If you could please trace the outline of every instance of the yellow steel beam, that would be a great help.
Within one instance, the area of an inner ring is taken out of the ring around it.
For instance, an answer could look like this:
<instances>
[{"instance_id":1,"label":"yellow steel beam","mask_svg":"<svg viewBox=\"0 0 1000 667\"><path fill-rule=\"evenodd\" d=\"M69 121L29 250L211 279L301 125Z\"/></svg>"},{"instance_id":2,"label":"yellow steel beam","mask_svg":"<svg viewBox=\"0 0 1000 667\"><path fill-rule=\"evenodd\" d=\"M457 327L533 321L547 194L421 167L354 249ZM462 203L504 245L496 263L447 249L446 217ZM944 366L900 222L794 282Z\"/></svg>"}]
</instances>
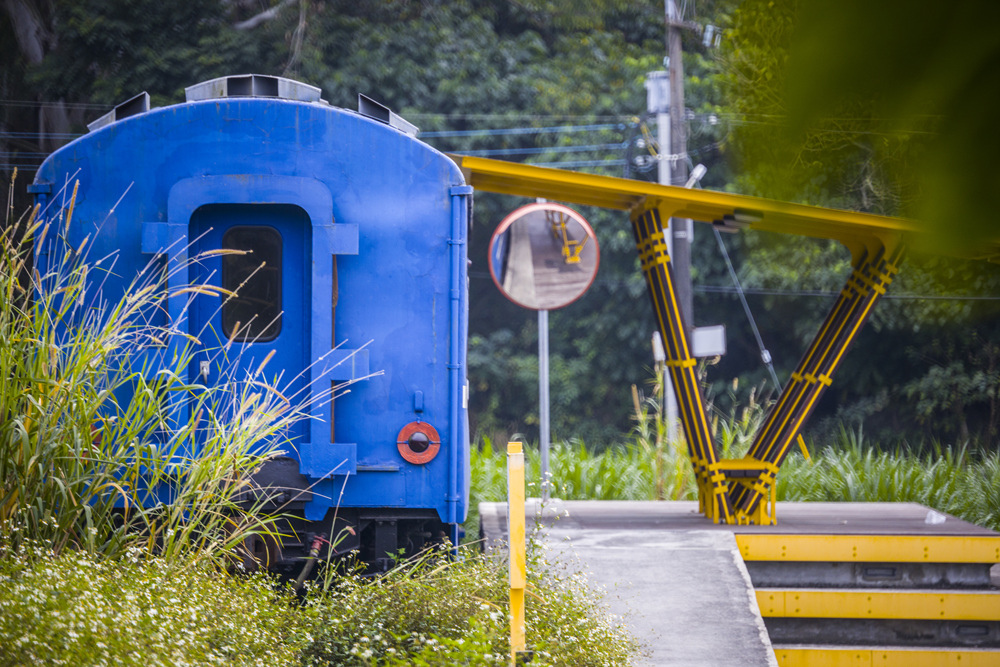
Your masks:
<instances>
[{"instance_id":1,"label":"yellow steel beam","mask_svg":"<svg viewBox=\"0 0 1000 667\"><path fill-rule=\"evenodd\" d=\"M463 171L467 182L478 190L631 211L641 207L658 208L668 216L688 218L717 225L727 231L747 228L806 236L839 240L857 253L859 248L870 246L873 239L886 239L921 231L916 223L904 219L790 203L729 193L692 189L600 175L548 168L477 157L450 155ZM983 247L970 250L968 257L988 259L1000 257L1000 239Z\"/></svg>"},{"instance_id":2,"label":"yellow steel beam","mask_svg":"<svg viewBox=\"0 0 1000 667\"><path fill-rule=\"evenodd\" d=\"M661 210L651 209L634 215L632 223L642 271L645 277L667 356L666 362L676 394L682 424L689 449L689 455L698 479L700 508L715 522L731 523L733 518L724 475L714 470L718 459L708 422L704 399L696 373L696 363L687 340L685 324L673 286L673 272L668 252Z\"/></svg>"},{"instance_id":3,"label":"yellow steel beam","mask_svg":"<svg viewBox=\"0 0 1000 667\"><path fill-rule=\"evenodd\" d=\"M822 535L739 533L735 535L743 560L752 561L866 562L984 563L1000 563L1000 536L970 536L868 535Z\"/></svg>"},{"instance_id":4,"label":"yellow steel beam","mask_svg":"<svg viewBox=\"0 0 1000 667\"><path fill-rule=\"evenodd\" d=\"M894 277L902 250L899 246L892 249L878 248L870 255L865 252L802 360L754 440L747 456L780 466L808 417L829 384L845 353L860 331L878 300ZM732 499L735 507L751 514L762 500L767 484L772 484L777 473L776 467L760 477L760 484L751 488L745 486L733 490Z\"/></svg>"},{"instance_id":5,"label":"yellow steel beam","mask_svg":"<svg viewBox=\"0 0 1000 667\"><path fill-rule=\"evenodd\" d=\"M767 617L940 620L976 620L983 621L1000 620L1000 591L935 591L852 589L786 589L756 588L756 597L762 616Z\"/></svg>"},{"instance_id":6,"label":"yellow steel beam","mask_svg":"<svg viewBox=\"0 0 1000 667\"><path fill-rule=\"evenodd\" d=\"M847 647L839 648L823 646L801 646L799 647L775 647L775 654L779 667L943 667L947 666L962 667L994 667L1000 663L1000 649L936 649L932 648L922 649Z\"/></svg>"},{"instance_id":7,"label":"yellow steel beam","mask_svg":"<svg viewBox=\"0 0 1000 667\"><path fill-rule=\"evenodd\" d=\"M854 337L892 276L904 237L920 231L913 222L896 218L816 207L706 190L700 190L475 157L452 155L470 185L477 190L596 206L629 211L644 272L665 343L675 348L669 365L672 379L678 391L682 423L688 440L691 460L698 478L700 508L715 521L730 522L759 516L758 505L773 486L776 471ZM851 281L826 323L837 328L821 332L800 368L801 376L792 380L755 441L750 456L775 465L760 475L755 484L741 483L729 490L725 474L714 468L718 458L705 423L704 402L692 370L686 366L693 364L671 284L663 227L669 217L687 218L710 223L728 232L746 228L837 240L849 248L857 266ZM1000 258L1000 239L968 252L979 258ZM880 255L885 250L892 257L888 262ZM809 357L817 352L815 363Z\"/></svg>"}]
</instances>

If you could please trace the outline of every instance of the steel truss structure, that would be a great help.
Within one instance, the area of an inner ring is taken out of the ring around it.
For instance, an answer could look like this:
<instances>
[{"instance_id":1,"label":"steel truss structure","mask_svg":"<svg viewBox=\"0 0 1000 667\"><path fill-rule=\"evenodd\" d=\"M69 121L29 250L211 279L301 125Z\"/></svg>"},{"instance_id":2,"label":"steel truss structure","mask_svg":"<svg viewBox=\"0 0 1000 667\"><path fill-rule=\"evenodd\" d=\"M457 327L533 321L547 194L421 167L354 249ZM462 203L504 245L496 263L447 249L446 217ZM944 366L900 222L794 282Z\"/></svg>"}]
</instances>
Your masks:
<instances>
[{"instance_id":1,"label":"steel truss structure","mask_svg":"<svg viewBox=\"0 0 1000 667\"><path fill-rule=\"evenodd\" d=\"M629 211L642 271L666 348L667 364L677 397L678 412L698 485L700 510L717 524L775 524L775 484L778 471L854 340L898 271L906 239L920 230L911 220L815 207L705 190L700 190L465 156L452 156L462 169L469 184L479 190ZM704 397L696 376L696 364L676 294L673 272L665 234L670 218L690 218L733 232L746 228L841 241L852 253L853 269L830 312L770 412L746 456L738 460L721 460L710 430ZM1000 246L992 245L975 254L976 259L1000 258Z\"/></svg>"}]
</instances>

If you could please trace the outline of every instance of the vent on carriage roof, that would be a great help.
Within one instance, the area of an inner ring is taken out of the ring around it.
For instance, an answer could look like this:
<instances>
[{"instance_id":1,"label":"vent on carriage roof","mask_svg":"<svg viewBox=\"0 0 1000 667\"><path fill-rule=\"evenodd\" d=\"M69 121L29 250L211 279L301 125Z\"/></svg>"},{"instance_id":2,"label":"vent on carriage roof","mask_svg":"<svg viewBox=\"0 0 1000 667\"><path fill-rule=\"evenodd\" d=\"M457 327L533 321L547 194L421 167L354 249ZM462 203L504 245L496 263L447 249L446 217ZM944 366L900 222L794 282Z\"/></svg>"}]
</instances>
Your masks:
<instances>
[{"instance_id":1,"label":"vent on carriage roof","mask_svg":"<svg viewBox=\"0 0 1000 667\"><path fill-rule=\"evenodd\" d=\"M229 97L268 97L305 102L322 102L320 88L286 78L267 75L250 74L221 77L190 86L185 89L187 102Z\"/></svg>"},{"instance_id":2,"label":"vent on carriage roof","mask_svg":"<svg viewBox=\"0 0 1000 667\"><path fill-rule=\"evenodd\" d=\"M146 91L118 105L111 111L105 114L94 121L88 124L88 131L93 131L127 117L147 112L150 108L150 97Z\"/></svg>"},{"instance_id":3,"label":"vent on carriage roof","mask_svg":"<svg viewBox=\"0 0 1000 667\"><path fill-rule=\"evenodd\" d=\"M393 112L386 106L363 94L358 94L358 112L365 116L389 125L412 137L416 137L420 130L414 125Z\"/></svg>"}]
</instances>

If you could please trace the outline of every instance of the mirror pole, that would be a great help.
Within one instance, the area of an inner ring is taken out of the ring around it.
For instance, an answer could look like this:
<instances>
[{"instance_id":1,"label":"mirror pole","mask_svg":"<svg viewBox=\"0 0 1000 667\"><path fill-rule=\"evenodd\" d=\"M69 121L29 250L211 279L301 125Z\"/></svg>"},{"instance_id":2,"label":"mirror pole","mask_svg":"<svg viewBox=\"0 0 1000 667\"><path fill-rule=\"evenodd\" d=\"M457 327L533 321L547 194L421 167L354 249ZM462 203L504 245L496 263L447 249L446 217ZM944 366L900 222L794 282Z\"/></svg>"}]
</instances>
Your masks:
<instances>
[{"instance_id":1,"label":"mirror pole","mask_svg":"<svg viewBox=\"0 0 1000 667\"><path fill-rule=\"evenodd\" d=\"M539 403L540 447L540 476L542 501L546 502L549 498L549 454L550 438L549 363L549 339L548 310L540 309L538 313L539 369Z\"/></svg>"}]
</instances>

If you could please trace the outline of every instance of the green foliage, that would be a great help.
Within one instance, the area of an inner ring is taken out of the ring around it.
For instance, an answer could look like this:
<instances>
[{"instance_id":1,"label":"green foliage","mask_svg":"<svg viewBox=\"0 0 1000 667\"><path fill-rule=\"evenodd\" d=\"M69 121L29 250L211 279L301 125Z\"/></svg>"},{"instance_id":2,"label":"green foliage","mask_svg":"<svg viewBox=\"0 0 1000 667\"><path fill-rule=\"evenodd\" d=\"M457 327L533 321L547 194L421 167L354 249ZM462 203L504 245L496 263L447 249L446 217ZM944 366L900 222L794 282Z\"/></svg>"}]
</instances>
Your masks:
<instances>
[{"instance_id":1,"label":"green foliage","mask_svg":"<svg viewBox=\"0 0 1000 667\"><path fill-rule=\"evenodd\" d=\"M182 94L188 72L196 65L201 53L210 48L224 21L224 4L218 0L197 0L181 3L123 0L57 0L54 4L57 46L30 74L31 80L48 99L83 99L100 104L115 105L147 89L156 103L174 102Z\"/></svg>"},{"instance_id":2,"label":"green foliage","mask_svg":"<svg viewBox=\"0 0 1000 667\"><path fill-rule=\"evenodd\" d=\"M662 410L662 387L655 381L649 397L633 387L633 433L628 443L594 449L577 439L552 442L549 455L549 494L564 500L666 500L697 499L697 489L683 439L669 440ZM764 418L766 405L758 400L754 388L749 393L749 401L741 407L736 396L737 383L733 382L729 390L727 412L717 408L714 400L710 405L712 433L724 457L738 458L745 453ZM481 502L501 502L507 498L506 452L486 436L471 451L471 504L473 509ZM530 496L540 496L542 487L540 453L537 447L525 447L526 492ZM478 519L474 513L466 525L467 534L474 534Z\"/></svg>"},{"instance_id":3,"label":"green foliage","mask_svg":"<svg viewBox=\"0 0 1000 667\"><path fill-rule=\"evenodd\" d=\"M663 66L663 4L606 0L581 5L573 2L439 2L312 0L292 4L202 1L176 8L177 2L58 2L51 5L56 35L40 64L26 65L26 82L6 95L12 99L35 97L109 106L147 89L156 105L180 101L183 86L212 77L248 71L293 76L322 87L330 103L353 109L358 92L371 94L427 131L617 123L622 127L585 134L558 132L427 140L443 150L574 148L574 152L528 155L535 162L620 160L639 126L634 121L645 107L643 80L647 72ZM654 325L625 215L586 209L602 244L602 272L588 295L565 310L552 313L553 426L559 438L586 436L591 445L604 446L629 431L627 397L620 391L642 377L649 358L648 339ZM485 433L535 432L537 427L536 334L532 315L507 304L486 275L486 247L493 224L524 200L477 194L476 226L470 245L472 298L470 370L473 427ZM685 64L692 84L688 105L701 114L720 110L721 97L714 66L693 33L686 36ZM709 178L721 183L720 126L693 133L698 159L713 167ZM279 8L273 17L247 30L236 26L266 7ZM296 40L300 17L305 20L301 43ZM622 169L616 164L602 170L618 176ZM723 1L698 11L722 11ZM623 396L621 404L607 403L608 396ZM576 153L581 145L599 147Z\"/></svg>"},{"instance_id":4,"label":"green foliage","mask_svg":"<svg viewBox=\"0 0 1000 667\"><path fill-rule=\"evenodd\" d=\"M975 249L979 241L997 237L995 214L998 202L996 165L986 157L1000 148L987 91L1000 88L1000 37L990 28L1000 17L997 5L964 0L947 4L896 0L875 3L853 0L833 4L814 0L799 0L800 9L788 63L787 100L792 127L808 131L822 118L862 105L869 113L866 129L873 133L872 145L891 144L903 154L891 155L887 171L907 195L902 211L926 224L933 235L927 246Z\"/></svg>"},{"instance_id":5,"label":"green foliage","mask_svg":"<svg viewBox=\"0 0 1000 667\"><path fill-rule=\"evenodd\" d=\"M894 450L865 440L861 433L841 426L837 435L821 446L812 443L810 461L797 451L788 456L778 476L777 498L784 501L868 502L915 502L994 530L1000 530L1000 453L976 452L965 446L954 448L935 444L923 452L900 443ZM634 391L636 425L632 442L596 453L579 442L554 443L550 451L551 495L566 500L610 500L697 499L697 492L688 459L677 443L667 443L660 408L662 402L656 384L649 399ZM738 398L738 382L733 382L727 390L726 410L719 410L715 396L710 404L712 432L722 458L740 458L746 453L765 417L769 402L757 399L757 388L751 388L746 403ZM472 450L472 505L506 500L506 455L486 439ZM527 495L540 494L540 456L536 448L525 448ZM479 516L473 515L466 529L475 530Z\"/></svg>"},{"instance_id":6,"label":"green foliage","mask_svg":"<svg viewBox=\"0 0 1000 667\"><path fill-rule=\"evenodd\" d=\"M443 151L510 150L500 158L540 163L599 163L642 153L636 141L653 128L643 111L645 73L663 68L663 2L533 0L529 2L318 0L294 2L36 0L44 28L51 31L41 63L28 60L7 23L0 24L3 98L71 102L70 117L75 130L113 104L148 89L155 105L181 101L183 87L211 77L250 71L290 76L321 86L330 103L353 109L358 91L372 95L429 132L440 130L482 131L472 137L424 137ZM996 170L975 160L955 166L955 156L978 132L977 155L987 155L989 104L975 104L992 75L989 68L963 69L962 63L987 62L997 45L986 20L966 21L972 5L908 8L906 30L896 25L897 3L876 7L853 0L845 5L801 0L717 0L689 5L695 20L727 28L720 51L704 49L694 31L684 31L685 104L697 116L688 126L690 160L709 166L705 186L867 211L901 213L917 205L928 181L957 231L982 222L983 215L951 214L965 209L939 190L946 184L981 209L993 206L982 184ZM994 383L988 357L966 342L995 340L996 308L988 302L938 299L883 301L817 410L814 434L823 438L845 420L881 437L980 439L988 447L997 435ZM626 388L645 375L654 323L625 215L583 207L603 247L600 275L583 299L550 315L553 434L558 439L582 438L597 450L619 441L631 430ZM523 199L477 193L475 227L470 243L470 406L473 431L500 441L515 433L537 435L537 333L534 315L504 301L487 275L486 247L493 226ZM839 290L848 272L846 253L835 244L743 234L726 239L746 286L785 293L748 296L781 379L794 367L833 298L786 293ZM739 402L767 376L735 295L696 291L694 324L726 324L729 352L708 374L720 408L728 409L727 383L740 377ZM996 295L1000 273L980 265L912 257L889 294ZM693 259L695 286L729 287L730 281L706 225L696 225ZM3 106L0 126L20 132L52 128L32 106ZM619 125L590 133L493 134L493 130L595 123ZM4 133L0 151L36 156L49 149ZM928 26L942 34L918 53L895 57L926 38ZM239 23L270 7L274 17L242 30ZM618 163L585 168L620 176ZM957 40L961 24L975 27L975 38ZM629 164L628 176L650 179L654 174ZM798 134L789 132L788 118L799 118ZM948 171L937 179L927 166ZM882 53L892 41L894 58Z\"/></svg>"},{"instance_id":7,"label":"green foliage","mask_svg":"<svg viewBox=\"0 0 1000 667\"><path fill-rule=\"evenodd\" d=\"M995 166L976 162L984 145L970 146L969 135L987 136L988 106L973 104L977 91L958 101L974 80L977 90L988 89L992 71L978 65L1000 53L996 36L975 36L975 49L954 28L978 12L969 2L952 6L853 2L833 4L806 0L751 0L738 7L724 52L732 126L730 147L744 167L736 186L751 193L848 209L915 216L937 230L912 240L916 251L955 249L989 228L982 211L996 194L984 187L984 179L994 179ZM990 448L997 435L995 397L998 387L991 360L997 304L988 300L948 299L946 295L980 298L997 294L1000 276L993 266L913 253L844 363L816 417L827 419L812 427L811 433L826 438L843 422L864 427L882 439L957 438L961 443L975 439ZM744 234L741 274L750 288L837 291L848 273L845 252L797 239L772 240ZM769 314L760 321L780 372L790 370L833 298L764 296L754 300ZM731 377L746 372L726 360L723 365ZM900 29L899 10L915 19ZM932 33L934 48L918 47Z\"/></svg>"},{"instance_id":8,"label":"green foliage","mask_svg":"<svg viewBox=\"0 0 1000 667\"><path fill-rule=\"evenodd\" d=\"M925 122L905 128L887 128L871 98L854 98L835 104L809 107L815 111L807 132L789 128L789 99L803 90L832 89L812 65L801 64L794 49L800 37L802 7L812 4L807 0L752 0L739 5L724 53L728 73L729 99L735 113L734 142L745 174L738 180L742 188L775 198L889 214L899 213L904 202L911 196L912 185L905 181L906 168L931 125ZM837 62L836 56L853 51L839 46L825 51L823 62ZM827 95L813 95L814 99L831 100ZM830 15L841 16L840 5ZM893 30L897 35L907 30ZM858 22L867 25L867 18Z\"/></svg>"},{"instance_id":9,"label":"green foliage","mask_svg":"<svg viewBox=\"0 0 1000 667\"><path fill-rule=\"evenodd\" d=\"M837 441L824 447L810 446L812 457L808 462L797 450L787 458L778 477L777 496L779 501L858 502L915 502L994 530L1000 530L1000 455L994 452L978 455L964 448L936 447L923 454L904 446L886 452L855 433L843 430ZM552 449L552 495L566 500L647 500L656 499L655 452L641 440L628 446L595 453L580 445L559 444ZM473 452L474 501L501 502L506 499L506 457L486 444ZM737 418L722 422L717 436L730 445L728 456L740 457L759 424L764 411L750 406L736 411ZM685 456L676 462L683 467L685 476L681 485L667 488L666 498L696 500L695 483ZM537 450L527 449L528 479L538 479ZM538 488L537 483L529 482L529 490Z\"/></svg>"},{"instance_id":10,"label":"green foliage","mask_svg":"<svg viewBox=\"0 0 1000 667\"><path fill-rule=\"evenodd\" d=\"M597 451L587 447L581 440L553 442L550 451L551 495L566 500L603 499L654 500L657 494L655 445L641 443L635 446L613 446ZM484 440L482 446L473 448L473 496L476 501L502 501L506 499L506 453L494 449L488 440ZM666 478L663 484L665 497L689 499L695 497L693 477L685 457L670 452L664 452L664 474ZM527 488L529 495L541 495L540 468L540 455L536 446L525 449ZM670 474L675 468L681 471L676 475Z\"/></svg>"}]
</instances>

